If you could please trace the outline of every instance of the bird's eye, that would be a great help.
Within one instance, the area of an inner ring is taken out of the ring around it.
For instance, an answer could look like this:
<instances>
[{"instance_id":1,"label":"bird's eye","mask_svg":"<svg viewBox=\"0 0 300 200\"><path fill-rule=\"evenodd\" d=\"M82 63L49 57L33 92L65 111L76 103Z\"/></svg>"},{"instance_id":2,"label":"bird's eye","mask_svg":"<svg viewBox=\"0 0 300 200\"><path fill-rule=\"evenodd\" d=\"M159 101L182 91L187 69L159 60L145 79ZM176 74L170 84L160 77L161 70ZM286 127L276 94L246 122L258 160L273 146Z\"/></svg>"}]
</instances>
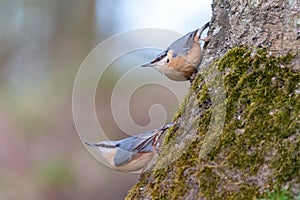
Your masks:
<instances>
[{"instance_id":1,"label":"bird's eye","mask_svg":"<svg viewBox=\"0 0 300 200\"><path fill-rule=\"evenodd\" d=\"M167 58L166 62L169 63L169 58Z\"/></svg>"}]
</instances>

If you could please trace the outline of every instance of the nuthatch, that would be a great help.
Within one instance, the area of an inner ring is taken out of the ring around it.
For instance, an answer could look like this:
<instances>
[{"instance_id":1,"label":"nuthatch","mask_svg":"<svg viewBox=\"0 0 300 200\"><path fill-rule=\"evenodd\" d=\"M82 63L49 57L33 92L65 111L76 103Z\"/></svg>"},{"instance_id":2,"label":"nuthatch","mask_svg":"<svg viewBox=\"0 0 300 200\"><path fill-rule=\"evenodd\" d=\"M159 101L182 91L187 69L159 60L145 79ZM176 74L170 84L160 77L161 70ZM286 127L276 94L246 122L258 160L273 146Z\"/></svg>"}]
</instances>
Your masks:
<instances>
[{"instance_id":1,"label":"nuthatch","mask_svg":"<svg viewBox=\"0 0 300 200\"><path fill-rule=\"evenodd\" d=\"M194 77L191 77L197 72L197 68L200 63L202 56L202 49L199 43L202 34L205 29L209 27L210 21L200 28L196 30L189 33L173 42L167 49L157 56L154 60L147 64L142 65L142 67L153 67L166 76L172 80L179 81L184 81L188 80L192 81ZM208 39L202 39L207 43Z\"/></svg>"},{"instance_id":2,"label":"nuthatch","mask_svg":"<svg viewBox=\"0 0 300 200\"><path fill-rule=\"evenodd\" d=\"M104 158L111 166L112 168L120 171L129 172L133 172L142 169L142 174L147 165L151 160L154 156L158 147L158 140L164 131L176 123L170 123L159 129L156 129L149 131L117 141L103 141L95 144L91 144L86 142L84 143L96 149Z\"/></svg>"}]
</instances>

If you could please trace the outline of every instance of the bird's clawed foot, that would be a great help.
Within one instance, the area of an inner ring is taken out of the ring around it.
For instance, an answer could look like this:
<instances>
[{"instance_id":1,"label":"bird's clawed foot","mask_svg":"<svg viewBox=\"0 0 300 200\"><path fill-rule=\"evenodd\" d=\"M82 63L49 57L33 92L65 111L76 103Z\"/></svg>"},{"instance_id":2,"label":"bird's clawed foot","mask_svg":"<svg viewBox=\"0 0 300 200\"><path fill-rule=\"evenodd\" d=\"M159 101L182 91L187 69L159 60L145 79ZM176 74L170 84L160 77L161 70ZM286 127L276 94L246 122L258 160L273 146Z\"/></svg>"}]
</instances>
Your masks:
<instances>
[{"instance_id":1,"label":"bird's clawed foot","mask_svg":"<svg viewBox=\"0 0 300 200\"><path fill-rule=\"evenodd\" d=\"M195 79L197 75L197 73L193 73L190 77L189 79L190 81L191 86L192 85L194 80L195 80Z\"/></svg>"},{"instance_id":2,"label":"bird's clawed foot","mask_svg":"<svg viewBox=\"0 0 300 200\"><path fill-rule=\"evenodd\" d=\"M211 38L210 37L206 37L202 39L203 38L199 39L203 41L206 43L208 43L209 42Z\"/></svg>"}]
</instances>

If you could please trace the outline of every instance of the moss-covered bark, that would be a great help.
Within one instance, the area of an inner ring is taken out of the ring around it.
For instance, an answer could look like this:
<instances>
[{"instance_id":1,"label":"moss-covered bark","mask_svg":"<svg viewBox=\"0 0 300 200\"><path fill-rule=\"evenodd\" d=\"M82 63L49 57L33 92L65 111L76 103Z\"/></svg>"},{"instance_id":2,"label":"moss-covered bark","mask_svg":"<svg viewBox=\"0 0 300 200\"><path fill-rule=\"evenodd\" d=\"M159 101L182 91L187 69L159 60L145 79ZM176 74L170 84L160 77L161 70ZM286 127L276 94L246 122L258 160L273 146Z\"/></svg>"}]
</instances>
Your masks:
<instances>
[{"instance_id":1,"label":"moss-covered bark","mask_svg":"<svg viewBox=\"0 0 300 200\"><path fill-rule=\"evenodd\" d=\"M260 0L256 1L240 0L214 0L213 7L213 14L208 34L211 38L204 55L199 75L191 87L185 99L174 118L178 125L169 130L155 165L129 192L127 199L271 199L277 199L282 196L288 198L300 198L299 192L300 184L300 31L300 0Z\"/></svg>"},{"instance_id":2,"label":"moss-covered bark","mask_svg":"<svg viewBox=\"0 0 300 200\"><path fill-rule=\"evenodd\" d=\"M267 197L271 190L288 190L287 194L297 196L299 192L300 176L300 73L291 69L289 65L294 56L290 54L277 57L268 55L266 49L252 50L245 47L236 47L229 51L219 60L212 65L210 69L220 70L227 95L227 111L224 128L221 135L215 134L218 141L207 155L200 159L199 154L205 142L205 135L207 131L207 125L212 113L208 89L199 77L191 89L174 120L183 125L185 116L194 121L196 131L194 135L184 128L177 127L170 130L165 139L165 147L170 143L174 145L173 140L181 135L190 134L191 138L183 154L174 161L161 168L154 167L130 192L127 199L219 199L253 199ZM157 165L173 157L176 150L171 152L163 152L158 159ZM189 113L185 110L192 107L199 109L194 118L190 117L194 111ZM196 86L203 84L200 89Z\"/></svg>"}]
</instances>

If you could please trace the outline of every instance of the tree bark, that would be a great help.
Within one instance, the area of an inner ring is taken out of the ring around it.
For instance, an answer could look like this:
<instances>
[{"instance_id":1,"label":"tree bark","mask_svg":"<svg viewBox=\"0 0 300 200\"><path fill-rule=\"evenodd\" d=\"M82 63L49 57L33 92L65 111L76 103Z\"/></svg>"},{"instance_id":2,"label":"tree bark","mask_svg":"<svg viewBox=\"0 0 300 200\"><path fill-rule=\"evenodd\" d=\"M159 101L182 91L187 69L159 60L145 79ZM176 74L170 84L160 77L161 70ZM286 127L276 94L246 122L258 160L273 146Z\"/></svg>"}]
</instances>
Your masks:
<instances>
[{"instance_id":1,"label":"tree bark","mask_svg":"<svg viewBox=\"0 0 300 200\"><path fill-rule=\"evenodd\" d=\"M209 33L210 41L206 47L199 74L194 82L174 119L177 123L176 127L170 130L167 134L155 165L129 192L127 199L247 199L279 197L280 195L288 197L299 197L300 179L300 43L300 0L295 0L215 0L212 6L213 12Z\"/></svg>"}]
</instances>

